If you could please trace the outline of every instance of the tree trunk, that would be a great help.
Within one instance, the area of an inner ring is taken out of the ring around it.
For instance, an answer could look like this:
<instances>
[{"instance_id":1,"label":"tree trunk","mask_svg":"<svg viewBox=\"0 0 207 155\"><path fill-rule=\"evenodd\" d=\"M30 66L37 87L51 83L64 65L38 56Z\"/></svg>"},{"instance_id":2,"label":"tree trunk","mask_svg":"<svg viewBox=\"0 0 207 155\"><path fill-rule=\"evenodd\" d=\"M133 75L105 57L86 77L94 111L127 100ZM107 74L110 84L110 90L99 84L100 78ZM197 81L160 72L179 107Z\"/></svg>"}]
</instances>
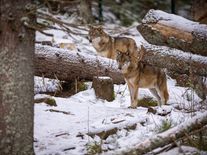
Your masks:
<instances>
[{"instance_id":1,"label":"tree trunk","mask_svg":"<svg viewBox=\"0 0 207 155\"><path fill-rule=\"evenodd\" d=\"M97 56L87 56L82 54L70 52L68 50L56 48L48 46L36 45L35 70L35 76L43 76L48 78L57 79L64 81L69 81L73 80L77 78L83 80L81 79L92 81L94 76L108 76L112 78L115 84L124 83L124 78L120 71L118 70L116 61L101 57ZM146 46L146 50L145 54L143 58L143 63L162 68L166 68L169 70L177 72L181 74L195 74L203 76L207 76L207 58L202 56L192 55L175 49L171 49L166 47L161 47L153 45Z\"/></svg>"},{"instance_id":2,"label":"tree trunk","mask_svg":"<svg viewBox=\"0 0 207 155\"><path fill-rule=\"evenodd\" d=\"M91 6L91 0L81 0L80 4L79 13L80 11L80 16L82 17L84 24L94 23L93 22L93 18Z\"/></svg>"},{"instance_id":3,"label":"tree trunk","mask_svg":"<svg viewBox=\"0 0 207 155\"><path fill-rule=\"evenodd\" d=\"M103 0L99 0L98 2L99 12L99 23L102 23L103 21Z\"/></svg>"},{"instance_id":4,"label":"tree trunk","mask_svg":"<svg viewBox=\"0 0 207 155\"><path fill-rule=\"evenodd\" d=\"M177 13L175 11L175 6L176 0L171 0L171 13L173 14Z\"/></svg>"},{"instance_id":5,"label":"tree trunk","mask_svg":"<svg viewBox=\"0 0 207 155\"><path fill-rule=\"evenodd\" d=\"M193 0L192 3L192 9L191 7L192 16L194 20L199 22L203 24L207 24L207 1L205 0Z\"/></svg>"},{"instance_id":6,"label":"tree trunk","mask_svg":"<svg viewBox=\"0 0 207 155\"><path fill-rule=\"evenodd\" d=\"M29 155L34 154L33 149L33 114L34 82L33 67L34 45L34 41L35 35L34 31L29 29L25 28L22 22L23 16L27 14L25 7L31 1L21 0L16 1L10 0L1 0L0 5L0 16L1 14L0 23L0 155L15 155L19 154L24 155ZM36 20L34 18L30 18L31 22Z\"/></svg>"},{"instance_id":7,"label":"tree trunk","mask_svg":"<svg viewBox=\"0 0 207 155\"><path fill-rule=\"evenodd\" d=\"M171 14L169 14L159 10L150 10L146 15L142 21L142 22L137 28L138 30L147 41L152 44L159 45L163 45L175 48L180 49L187 52L191 52L195 54L199 54L205 56L207 56L207 25L201 24L191 21L179 16Z\"/></svg>"},{"instance_id":8,"label":"tree trunk","mask_svg":"<svg viewBox=\"0 0 207 155\"><path fill-rule=\"evenodd\" d=\"M185 122L181 124L162 133L156 135L138 144L133 148L126 148L128 149L120 152L115 152L115 154L138 155L144 154L153 150L157 148L162 147L171 143L175 142L175 140L176 140L183 137L193 131L200 129L206 125L207 125L207 112L204 113L199 115L192 118Z\"/></svg>"}]
</instances>

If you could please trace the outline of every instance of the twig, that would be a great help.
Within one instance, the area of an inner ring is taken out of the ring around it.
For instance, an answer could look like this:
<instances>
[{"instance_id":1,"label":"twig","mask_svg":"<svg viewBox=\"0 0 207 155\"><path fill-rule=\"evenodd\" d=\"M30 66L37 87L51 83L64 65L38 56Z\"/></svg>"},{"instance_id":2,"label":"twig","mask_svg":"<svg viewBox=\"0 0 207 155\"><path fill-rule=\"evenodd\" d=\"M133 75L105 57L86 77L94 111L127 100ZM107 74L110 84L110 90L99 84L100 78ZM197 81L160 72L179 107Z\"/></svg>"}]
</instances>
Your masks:
<instances>
[{"instance_id":1,"label":"twig","mask_svg":"<svg viewBox=\"0 0 207 155\"><path fill-rule=\"evenodd\" d=\"M33 29L40 32L41 33L47 36L53 37L55 35L48 33L44 32L43 29L42 29L35 25L29 24L28 22L24 22L24 25L29 28L32 29Z\"/></svg>"},{"instance_id":2,"label":"twig","mask_svg":"<svg viewBox=\"0 0 207 155\"><path fill-rule=\"evenodd\" d=\"M62 111L53 109L48 109L44 111L56 112L61 113L68 115L75 115L73 114L72 114L69 112Z\"/></svg>"}]
</instances>

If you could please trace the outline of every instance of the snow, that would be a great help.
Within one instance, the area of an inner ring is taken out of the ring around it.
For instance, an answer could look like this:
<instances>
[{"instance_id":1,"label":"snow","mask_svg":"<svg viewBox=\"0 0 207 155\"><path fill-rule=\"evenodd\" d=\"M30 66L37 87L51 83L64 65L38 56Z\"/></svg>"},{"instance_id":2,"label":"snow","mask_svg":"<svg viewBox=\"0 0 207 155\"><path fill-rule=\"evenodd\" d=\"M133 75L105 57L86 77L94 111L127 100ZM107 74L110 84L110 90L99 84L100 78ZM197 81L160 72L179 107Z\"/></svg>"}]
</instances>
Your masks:
<instances>
[{"instance_id":1,"label":"snow","mask_svg":"<svg viewBox=\"0 0 207 155\"><path fill-rule=\"evenodd\" d=\"M169 94L170 94L168 104L161 107L155 107L159 113L170 113L165 116L149 113L147 107L139 107L136 109L129 109L130 103L130 97L127 85L114 85L115 95L115 100L111 102L96 98L91 82L85 83L90 87L86 90L78 93L68 98L52 97L56 100L57 107L52 107L44 103L35 104L34 129L34 147L36 155L78 155L87 154L88 150L87 146L97 143L101 144L102 149L106 151L111 150L115 151L132 147L152 136L158 134L160 126L162 126L162 122L170 120L172 128L178 125L181 123L192 119L192 116L199 115L205 110L206 106L200 103L201 99L197 96L193 90L188 88L176 86L176 81L168 77L167 81ZM46 32L54 34L54 37L48 37L37 32L36 33L36 41L53 41L53 45L58 45L61 43L74 43L78 49L71 50L61 49L61 54L73 51L72 55L76 60L77 53L81 56L89 58L89 60L95 58L96 52L85 36L72 35L70 36L65 32L61 32L58 30L47 30ZM55 92L59 87L59 80L52 80L41 77L35 77L35 98L40 98L46 96L41 92ZM128 36L119 32L113 35L120 36L127 36L135 39L138 46L146 42L136 29L136 27L132 27L129 29L123 28L122 31L127 30ZM99 136L91 137L86 133L105 131L116 127L118 130L115 134L108 136L105 140L101 140ZM156 100L147 89L140 89L138 98L140 99L148 97L152 97L153 100ZM45 51L48 55L54 53L50 51L55 51L55 48L47 46L51 53ZM137 124L135 129L128 129L125 127L133 124ZM198 60L206 61L206 58L196 56ZM108 33L113 26L106 26ZM40 45L36 45L36 48L40 48ZM51 109L56 110L57 111L48 111ZM193 108L195 111L189 113ZM85 34L85 31L79 31ZM110 60L113 65L114 61ZM189 96L193 96L190 100Z\"/></svg>"},{"instance_id":2,"label":"snow","mask_svg":"<svg viewBox=\"0 0 207 155\"><path fill-rule=\"evenodd\" d=\"M192 147L186 146L179 146L181 147L177 147L165 152L159 154L162 155L177 155L181 154L190 155L194 154L205 155L206 153L206 152L198 150L198 149Z\"/></svg>"},{"instance_id":3,"label":"snow","mask_svg":"<svg viewBox=\"0 0 207 155\"><path fill-rule=\"evenodd\" d=\"M156 51L160 53L161 54L165 55L169 55L173 56L182 60L189 60L199 62L205 64L207 63L207 57L198 55L197 54L193 54L189 52L184 52L180 50L177 49L164 46L150 45L151 46L146 46L146 48L153 49L153 51Z\"/></svg>"},{"instance_id":4,"label":"snow","mask_svg":"<svg viewBox=\"0 0 207 155\"><path fill-rule=\"evenodd\" d=\"M36 77L35 75L34 82L35 80L34 90L35 94L37 94L41 92L41 93L46 92L53 92L57 90L58 90L59 86L59 81L54 79L50 79L42 77Z\"/></svg>"},{"instance_id":5,"label":"snow","mask_svg":"<svg viewBox=\"0 0 207 155\"><path fill-rule=\"evenodd\" d=\"M173 126L192 118L190 113L185 113L174 108L175 105L183 104L190 106L190 102L184 99L182 95L186 90L188 88L176 87L173 79L168 79L168 83L170 95L169 105L161 107L167 111L171 110L171 114L165 117L147 113L147 108L139 107L136 109L131 109L127 108L130 104L129 93L126 85L115 85L115 94L116 98L114 101L110 102L96 98L93 89L91 88L85 91L79 93L68 98L64 98L54 97L58 107L50 107L43 103L35 104L35 122L34 135L36 142L34 144L36 154L40 155L45 154L54 154L58 153L63 154L86 154L87 151L86 144L95 142L96 139L87 136L87 132L95 132L108 130L115 127L121 129L115 135L109 136L105 141L103 139L104 147L108 148L115 144L112 139L116 139L116 146L114 149L124 148L135 145L147 138L157 133L156 128L160 126L162 120L171 119ZM139 98L150 96L148 89L140 89ZM136 130L127 131L124 127L134 123L137 124ZM53 109L68 112L71 114L68 115L61 113L46 111L49 109ZM196 105L200 100L195 94L195 96ZM77 135L83 135L83 137L79 136ZM116 124L115 122L121 122ZM67 149L68 148L74 148L72 149Z\"/></svg>"},{"instance_id":6,"label":"snow","mask_svg":"<svg viewBox=\"0 0 207 155\"><path fill-rule=\"evenodd\" d=\"M99 76L98 78L103 80L106 79L104 80L108 79L108 80L112 78L105 76Z\"/></svg>"},{"instance_id":7,"label":"snow","mask_svg":"<svg viewBox=\"0 0 207 155\"><path fill-rule=\"evenodd\" d=\"M148 23L149 17L151 21L151 18L153 18L153 22L155 22L156 23L159 19L159 23L163 24L167 25L166 24L172 27L176 26L178 28L184 31L192 32L194 28L194 26L197 26L198 24L198 22L194 22L187 19L183 17L177 15L171 14L164 12L165 11L151 9L146 15L142 21L144 23Z\"/></svg>"}]
</instances>

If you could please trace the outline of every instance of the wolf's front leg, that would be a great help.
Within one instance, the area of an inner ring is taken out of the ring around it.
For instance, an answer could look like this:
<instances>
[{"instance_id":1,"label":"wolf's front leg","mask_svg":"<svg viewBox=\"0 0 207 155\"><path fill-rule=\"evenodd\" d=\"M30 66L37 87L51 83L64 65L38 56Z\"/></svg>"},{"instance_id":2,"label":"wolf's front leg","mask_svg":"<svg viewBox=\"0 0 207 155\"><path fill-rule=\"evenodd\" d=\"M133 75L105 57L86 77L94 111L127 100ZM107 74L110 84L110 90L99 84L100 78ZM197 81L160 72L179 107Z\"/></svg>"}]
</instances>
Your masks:
<instances>
[{"instance_id":1,"label":"wolf's front leg","mask_svg":"<svg viewBox=\"0 0 207 155\"><path fill-rule=\"evenodd\" d=\"M132 95L131 99L132 97L131 104L131 108L136 108L138 103L138 98L137 100L138 92L138 86L135 86L135 84L132 88Z\"/></svg>"}]
</instances>

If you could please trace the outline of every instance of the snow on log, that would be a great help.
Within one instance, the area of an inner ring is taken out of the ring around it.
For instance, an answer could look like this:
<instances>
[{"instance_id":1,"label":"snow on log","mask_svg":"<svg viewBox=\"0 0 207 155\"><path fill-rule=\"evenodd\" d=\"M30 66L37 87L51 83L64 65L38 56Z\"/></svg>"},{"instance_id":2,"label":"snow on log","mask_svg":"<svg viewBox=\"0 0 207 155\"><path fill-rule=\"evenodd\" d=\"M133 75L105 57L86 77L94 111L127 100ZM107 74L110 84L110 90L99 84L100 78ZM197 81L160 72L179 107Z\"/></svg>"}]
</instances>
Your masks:
<instances>
[{"instance_id":1,"label":"snow on log","mask_svg":"<svg viewBox=\"0 0 207 155\"><path fill-rule=\"evenodd\" d=\"M113 121L111 125L109 125L95 129L92 130L88 133L86 134L89 135L91 137L99 136L102 139L107 139L107 137L111 135L116 134L118 130L123 130L121 129L130 130L135 130L137 126L137 124L140 124L146 121L146 119L144 116L143 119L127 121L128 120L122 119L117 121Z\"/></svg>"},{"instance_id":2,"label":"snow on log","mask_svg":"<svg viewBox=\"0 0 207 155\"><path fill-rule=\"evenodd\" d=\"M175 49L163 46L149 45L145 45L146 52L143 58L143 62L150 65L156 66L162 68L166 68L170 71L174 71L180 74L185 74L190 75L191 73L194 75L207 76L207 57L202 56L194 54L184 52L180 50Z\"/></svg>"},{"instance_id":3,"label":"snow on log","mask_svg":"<svg viewBox=\"0 0 207 155\"><path fill-rule=\"evenodd\" d=\"M207 25L203 24L199 24L198 22L194 22L177 15L171 14L158 10L154 10L152 9L147 13L142 21L142 22L137 28L138 30L147 41L152 44L159 45L163 45L183 50L184 51L202 55L207 57Z\"/></svg>"},{"instance_id":4,"label":"snow on log","mask_svg":"<svg viewBox=\"0 0 207 155\"><path fill-rule=\"evenodd\" d=\"M207 112L204 113L199 115L198 115L181 124L162 133L156 135L140 143L132 148L128 148L125 150L118 151L113 154L128 154L132 155L134 154L139 155L144 154L153 150L159 147L162 147L168 144L175 142L175 140L180 138L184 137L186 133L188 134L193 131L200 129L206 125L207 125Z\"/></svg>"},{"instance_id":5,"label":"snow on log","mask_svg":"<svg viewBox=\"0 0 207 155\"><path fill-rule=\"evenodd\" d=\"M41 45L36 44L35 49L35 75L38 76L43 76L48 78L57 79L64 81L70 81L76 79L76 78L81 79L92 81L94 76L108 76L112 78L114 83L118 84L123 83L124 83L124 79L121 73L118 69L116 61L109 59L101 57L91 55L87 55L82 53L72 52L68 50Z\"/></svg>"}]
</instances>

